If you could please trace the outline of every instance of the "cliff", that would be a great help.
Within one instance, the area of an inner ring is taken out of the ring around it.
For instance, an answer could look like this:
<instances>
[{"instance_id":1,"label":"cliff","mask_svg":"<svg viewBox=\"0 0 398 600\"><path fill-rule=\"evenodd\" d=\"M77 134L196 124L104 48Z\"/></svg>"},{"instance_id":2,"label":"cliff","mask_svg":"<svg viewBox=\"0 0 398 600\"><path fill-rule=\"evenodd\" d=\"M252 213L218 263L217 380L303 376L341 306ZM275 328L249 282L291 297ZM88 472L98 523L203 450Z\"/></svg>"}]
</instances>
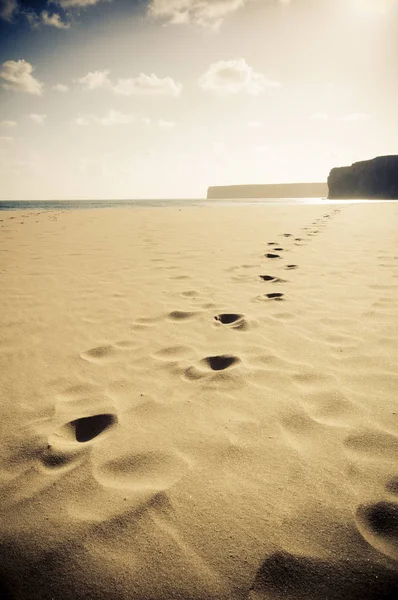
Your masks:
<instances>
[{"instance_id":1,"label":"cliff","mask_svg":"<svg viewBox=\"0 0 398 600\"><path fill-rule=\"evenodd\" d=\"M209 199L258 198L305 198L326 197L328 192L326 183L296 183L292 184L237 185L229 186L215 186L209 187L207 197Z\"/></svg>"},{"instance_id":2,"label":"cliff","mask_svg":"<svg viewBox=\"0 0 398 600\"><path fill-rule=\"evenodd\" d=\"M336 168L332 169L328 178L329 194L330 199L344 198L385 199L398 199L398 156L381 156L370 160L355 163L349 167Z\"/></svg>"}]
</instances>

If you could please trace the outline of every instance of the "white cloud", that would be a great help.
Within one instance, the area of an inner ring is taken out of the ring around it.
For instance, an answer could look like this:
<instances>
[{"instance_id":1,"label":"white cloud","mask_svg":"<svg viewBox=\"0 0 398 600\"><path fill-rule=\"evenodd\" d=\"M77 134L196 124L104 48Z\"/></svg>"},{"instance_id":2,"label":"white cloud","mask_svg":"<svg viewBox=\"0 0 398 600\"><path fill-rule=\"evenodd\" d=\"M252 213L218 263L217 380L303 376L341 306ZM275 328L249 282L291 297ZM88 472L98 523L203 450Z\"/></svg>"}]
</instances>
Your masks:
<instances>
[{"instance_id":1,"label":"white cloud","mask_svg":"<svg viewBox=\"0 0 398 600\"><path fill-rule=\"evenodd\" d=\"M57 91L61 93L65 93L69 91L69 89L67 85L59 83L57 83L51 88L55 91Z\"/></svg>"},{"instance_id":2,"label":"white cloud","mask_svg":"<svg viewBox=\"0 0 398 600\"><path fill-rule=\"evenodd\" d=\"M110 89L114 94L123 96L142 95L169 95L176 96L180 94L182 86L170 77L160 78L155 74L147 75L142 73L137 77L133 78L119 79L114 84L109 78L109 70L99 71L90 72L86 75L76 80L79 83L87 90L104 89Z\"/></svg>"},{"instance_id":3,"label":"white cloud","mask_svg":"<svg viewBox=\"0 0 398 600\"><path fill-rule=\"evenodd\" d=\"M0 136L0 142L11 143L15 142L14 141L14 138L11 136Z\"/></svg>"},{"instance_id":4,"label":"white cloud","mask_svg":"<svg viewBox=\"0 0 398 600\"><path fill-rule=\"evenodd\" d=\"M15 14L18 12L19 8L18 1L16 0L0 0L0 18L7 21L11 22Z\"/></svg>"},{"instance_id":5,"label":"white cloud","mask_svg":"<svg viewBox=\"0 0 398 600\"><path fill-rule=\"evenodd\" d=\"M149 7L149 12L152 16L162 19L171 24L183 24L192 22L207 27L218 28L226 17L230 14L245 6L251 0L151 0Z\"/></svg>"},{"instance_id":6,"label":"white cloud","mask_svg":"<svg viewBox=\"0 0 398 600\"><path fill-rule=\"evenodd\" d=\"M79 82L85 89L89 90L102 89L106 89L111 87L111 83L108 77L109 73L109 70L105 70L103 71L98 71L90 72L86 75L76 80L78 84Z\"/></svg>"},{"instance_id":7,"label":"white cloud","mask_svg":"<svg viewBox=\"0 0 398 600\"><path fill-rule=\"evenodd\" d=\"M0 127L11 129L17 126L17 122L12 120L5 120L0 122Z\"/></svg>"},{"instance_id":8,"label":"white cloud","mask_svg":"<svg viewBox=\"0 0 398 600\"><path fill-rule=\"evenodd\" d=\"M207 71L200 77L198 84L202 89L215 92L221 94L230 94L245 93L255 95L263 92L267 87L271 87L275 88L281 85L277 82L268 80L263 74L257 72L250 66L249 66L244 58L225 61L221 61L211 64Z\"/></svg>"},{"instance_id":9,"label":"white cloud","mask_svg":"<svg viewBox=\"0 0 398 600\"><path fill-rule=\"evenodd\" d=\"M181 92L182 86L170 77L160 78L155 74L148 75L141 73L138 77L127 79L119 79L112 89L115 94L127 96L134 95L165 95L178 96Z\"/></svg>"},{"instance_id":10,"label":"white cloud","mask_svg":"<svg viewBox=\"0 0 398 600\"><path fill-rule=\"evenodd\" d=\"M31 113L29 116L30 119L37 124L42 125L44 124L46 117L46 115L44 114Z\"/></svg>"},{"instance_id":11,"label":"white cloud","mask_svg":"<svg viewBox=\"0 0 398 600\"><path fill-rule=\"evenodd\" d=\"M57 13L53 13L51 16L48 11L42 11L41 14L41 20L43 24L48 26L52 26L59 29L69 29L70 27L70 23L64 23L61 18L61 16Z\"/></svg>"},{"instance_id":12,"label":"white cloud","mask_svg":"<svg viewBox=\"0 0 398 600\"><path fill-rule=\"evenodd\" d=\"M31 94L40 95L43 93L43 83L32 76L33 66L24 60L13 61L15 60L10 60L3 63L0 69L0 77L3 81L1 85L4 89L29 93Z\"/></svg>"},{"instance_id":13,"label":"white cloud","mask_svg":"<svg viewBox=\"0 0 398 600\"><path fill-rule=\"evenodd\" d=\"M158 121L158 126L163 129L173 129L176 125L176 123L175 122L161 119L159 120Z\"/></svg>"}]
</instances>

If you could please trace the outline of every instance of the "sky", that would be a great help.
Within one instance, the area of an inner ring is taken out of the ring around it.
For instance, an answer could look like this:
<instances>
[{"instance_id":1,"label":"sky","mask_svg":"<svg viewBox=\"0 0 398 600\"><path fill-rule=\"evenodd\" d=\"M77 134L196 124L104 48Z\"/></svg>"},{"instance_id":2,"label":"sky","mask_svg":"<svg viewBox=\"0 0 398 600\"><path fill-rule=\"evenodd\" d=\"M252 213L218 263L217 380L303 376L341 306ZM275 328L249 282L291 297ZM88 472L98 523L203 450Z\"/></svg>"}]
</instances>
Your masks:
<instances>
[{"instance_id":1,"label":"sky","mask_svg":"<svg viewBox=\"0 0 398 600\"><path fill-rule=\"evenodd\" d=\"M208 185L324 181L332 167L398 152L398 0L0 0L0 199L205 198Z\"/></svg>"}]
</instances>

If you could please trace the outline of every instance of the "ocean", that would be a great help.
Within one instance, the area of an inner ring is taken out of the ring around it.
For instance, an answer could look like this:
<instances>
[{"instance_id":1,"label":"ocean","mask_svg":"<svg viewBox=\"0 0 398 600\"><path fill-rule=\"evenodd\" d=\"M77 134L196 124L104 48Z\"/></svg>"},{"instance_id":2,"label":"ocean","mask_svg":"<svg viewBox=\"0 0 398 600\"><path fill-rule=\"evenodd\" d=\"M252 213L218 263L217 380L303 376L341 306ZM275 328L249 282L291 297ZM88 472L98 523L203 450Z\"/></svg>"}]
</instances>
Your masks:
<instances>
[{"instance_id":1,"label":"ocean","mask_svg":"<svg viewBox=\"0 0 398 600\"><path fill-rule=\"evenodd\" d=\"M385 200L329 200L325 198L293 198L289 199L283 198L243 199L149 199L115 200L8 200L0 201L0 211L33 210L43 210L54 211L115 208L160 208L181 207L225 205L229 206L238 205L261 205L265 204L276 205L297 205L338 204L370 202L385 202ZM388 203L392 200L386 200Z\"/></svg>"}]
</instances>

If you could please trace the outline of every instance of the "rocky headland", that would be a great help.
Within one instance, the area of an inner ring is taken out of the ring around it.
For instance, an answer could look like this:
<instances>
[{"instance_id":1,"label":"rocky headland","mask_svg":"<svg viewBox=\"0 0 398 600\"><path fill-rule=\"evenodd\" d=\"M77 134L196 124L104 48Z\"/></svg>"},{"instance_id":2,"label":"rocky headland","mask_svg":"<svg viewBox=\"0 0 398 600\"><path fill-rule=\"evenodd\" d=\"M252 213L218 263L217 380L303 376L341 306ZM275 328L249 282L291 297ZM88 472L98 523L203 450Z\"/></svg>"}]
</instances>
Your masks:
<instances>
[{"instance_id":1,"label":"rocky headland","mask_svg":"<svg viewBox=\"0 0 398 600\"><path fill-rule=\"evenodd\" d=\"M350 167L333 168L328 178L329 195L329 199L350 198L383 199L398 199L398 155L392 155L378 157L373 159L354 163Z\"/></svg>"}]
</instances>

